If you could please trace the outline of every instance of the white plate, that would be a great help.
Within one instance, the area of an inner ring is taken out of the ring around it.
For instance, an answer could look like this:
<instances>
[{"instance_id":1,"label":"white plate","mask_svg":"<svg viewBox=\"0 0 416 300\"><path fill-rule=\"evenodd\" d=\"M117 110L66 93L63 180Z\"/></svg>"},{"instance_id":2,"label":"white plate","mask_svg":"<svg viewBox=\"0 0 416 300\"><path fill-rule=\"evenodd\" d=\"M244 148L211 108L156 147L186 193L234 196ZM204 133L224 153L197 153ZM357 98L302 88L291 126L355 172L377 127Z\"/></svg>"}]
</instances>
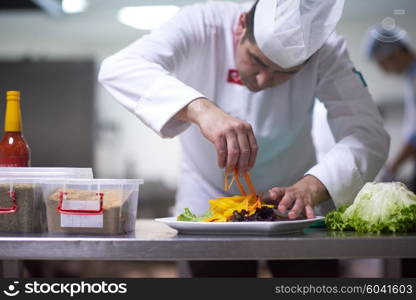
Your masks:
<instances>
[{"instance_id":1,"label":"white plate","mask_svg":"<svg viewBox=\"0 0 416 300\"><path fill-rule=\"evenodd\" d=\"M156 221L164 223L176 230L181 234L194 234L225 235L223 234L232 235L272 235L289 233L302 231L314 222L325 219L321 215L311 219L284 221L263 221L241 222L201 222L181 221L177 221L176 217L158 218L154 220Z\"/></svg>"}]
</instances>

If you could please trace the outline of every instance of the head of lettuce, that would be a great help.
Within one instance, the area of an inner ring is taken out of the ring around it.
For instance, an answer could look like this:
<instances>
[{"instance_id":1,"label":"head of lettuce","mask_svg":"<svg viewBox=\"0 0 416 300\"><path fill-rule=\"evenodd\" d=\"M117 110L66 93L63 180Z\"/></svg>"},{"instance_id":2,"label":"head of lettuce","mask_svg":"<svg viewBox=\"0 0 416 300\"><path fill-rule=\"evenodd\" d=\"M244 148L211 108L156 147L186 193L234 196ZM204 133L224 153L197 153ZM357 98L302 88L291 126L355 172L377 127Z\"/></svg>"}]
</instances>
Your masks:
<instances>
[{"instance_id":1,"label":"head of lettuce","mask_svg":"<svg viewBox=\"0 0 416 300\"><path fill-rule=\"evenodd\" d=\"M326 216L325 222L328 229L336 231L342 231L346 230L367 233L396 232L416 231L416 196L413 192L409 191L405 185L399 182L383 183L378 183L372 182L366 184L357 195L352 205L340 207Z\"/></svg>"}]
</instances>

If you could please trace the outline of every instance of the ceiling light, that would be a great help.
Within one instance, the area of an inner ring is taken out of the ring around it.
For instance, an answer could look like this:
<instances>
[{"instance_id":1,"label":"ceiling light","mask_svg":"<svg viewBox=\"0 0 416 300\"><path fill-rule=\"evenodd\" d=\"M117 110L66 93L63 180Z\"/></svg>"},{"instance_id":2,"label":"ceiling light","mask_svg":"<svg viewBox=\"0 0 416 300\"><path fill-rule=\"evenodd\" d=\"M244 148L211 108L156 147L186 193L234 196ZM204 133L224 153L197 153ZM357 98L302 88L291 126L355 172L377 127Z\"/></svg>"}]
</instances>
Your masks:
<instances>
[{"instance_id":1,"label":"ceiling light","mask_svg":"<svg viewBox=\"0 0 416 300\"><path fill-rule=\"evenodd\" d=\"M149 30L157 28L170 19L179 9L179 7L171 5L164 6L147 6L129 7L125 7L119 10L118 15L118 20L122 23L137 29L144 30Z\"/></svg>"},{"instance_id":2,"label":"ceiling light","mask_svg":"<svg viewBox=\"0 0 416 300\"><path fill-rule=\"evenodd\" d=\"M86 9L88 5L87 0L62 0L62 9L64 13L69 13L67 14L76 13L80 13L86 10Z\"/></svg>"}]
</instances>

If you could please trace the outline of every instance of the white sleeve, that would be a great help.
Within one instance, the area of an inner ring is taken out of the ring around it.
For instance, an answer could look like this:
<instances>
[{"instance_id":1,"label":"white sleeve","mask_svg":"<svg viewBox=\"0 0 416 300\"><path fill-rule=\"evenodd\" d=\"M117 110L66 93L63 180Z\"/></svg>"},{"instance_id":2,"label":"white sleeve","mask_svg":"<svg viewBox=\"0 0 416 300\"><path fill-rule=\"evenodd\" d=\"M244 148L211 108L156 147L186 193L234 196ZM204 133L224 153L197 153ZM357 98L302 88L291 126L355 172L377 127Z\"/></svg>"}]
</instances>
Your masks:
<instances>
[{"instance_id":1,"label":"white sleeve","mask_svg":"<svg viewBox=\"0 0 416 300\"><path fill-rule=\"evenodd\" d=\"M194 99L205 96L179 80L174 76L181 64L189 63L189 57L203 46L205 35L205 28L202 23L200 6L195 5L183 9L168 22L159 29L145 36L119 52L105 59L102 64L99 74L99 81L112 95L116 100L133 113L145 124L163 137L174 137L186 129L189 125L188 123L172 119L175 114Z\"/></svg>"},{"instance_id":2,"label":"white sleeve","mask_svg":"<svg viewBox=\"0 0 416 300\"><path fill-rule=\"evenodd\" d=\"M335 146L324 156L323 160L309 170L306 174L314 175L324 184L336 206L351 204L355 196L366 182L373 180L386 160L389 148L389 136L385 130L378 110L369 93L362 75L354 69L348 55L344 39L333 34L325 46L317 53L319 62L319 74L317 94L317 98L323 102L328 112L327 116L329 125L336 141Z\"/></svg>"}]
</instances>

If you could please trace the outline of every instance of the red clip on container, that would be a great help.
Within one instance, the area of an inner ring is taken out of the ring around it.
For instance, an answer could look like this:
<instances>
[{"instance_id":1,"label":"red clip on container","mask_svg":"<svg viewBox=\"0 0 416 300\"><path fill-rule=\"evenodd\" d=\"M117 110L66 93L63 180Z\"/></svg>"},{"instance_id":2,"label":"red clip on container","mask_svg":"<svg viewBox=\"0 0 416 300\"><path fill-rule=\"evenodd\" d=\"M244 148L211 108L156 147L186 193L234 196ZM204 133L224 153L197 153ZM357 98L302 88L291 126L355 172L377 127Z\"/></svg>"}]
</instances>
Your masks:
<instances>
[{"instance_id":1,"label":"red clip on container","mask_svg":"<svg viewBox=\"0 0 416 300\"><path fill-rule=\"evenodd\" d=\"M92 210L72 209L64 209L62 208L63 204L63 201L67 201L68 192L60 192L59 195L59 203L57 208L57 212L62 214L79 215L98 215L103 214L103 200L104 194L102 193L95 193L97 194L95 195L99 197L99 208L96 210Z\"/></svg>"},{"instance_id":2,"label":"red clip on container","mask_svg":"<svg viewBox=\"0 0 416 300\"><path fill-rule=\"evenodd\" d=\"M67 179L63 180L48 180L43 184L44 198L46 202L48 230L51 234L102 235L118 235L133 232L135 227L139 194L139 186L144 181L140 179Z\"/></svg>"},{"instance_id":3,"label":"red clip on container","mask_svg":"<svg viewBox=\"0 0 416 300\"><path fill-rule=\"evenodd\" d=\"M1 207L0 208L0 214L2 214L15 213L17 210L16 193L15 191L10 191L7 193L10 198L11 202L12 202L12 206L7 208ZM7 196L6 198L6 203L7 201Z\"/></svg>"}]
</instances>

